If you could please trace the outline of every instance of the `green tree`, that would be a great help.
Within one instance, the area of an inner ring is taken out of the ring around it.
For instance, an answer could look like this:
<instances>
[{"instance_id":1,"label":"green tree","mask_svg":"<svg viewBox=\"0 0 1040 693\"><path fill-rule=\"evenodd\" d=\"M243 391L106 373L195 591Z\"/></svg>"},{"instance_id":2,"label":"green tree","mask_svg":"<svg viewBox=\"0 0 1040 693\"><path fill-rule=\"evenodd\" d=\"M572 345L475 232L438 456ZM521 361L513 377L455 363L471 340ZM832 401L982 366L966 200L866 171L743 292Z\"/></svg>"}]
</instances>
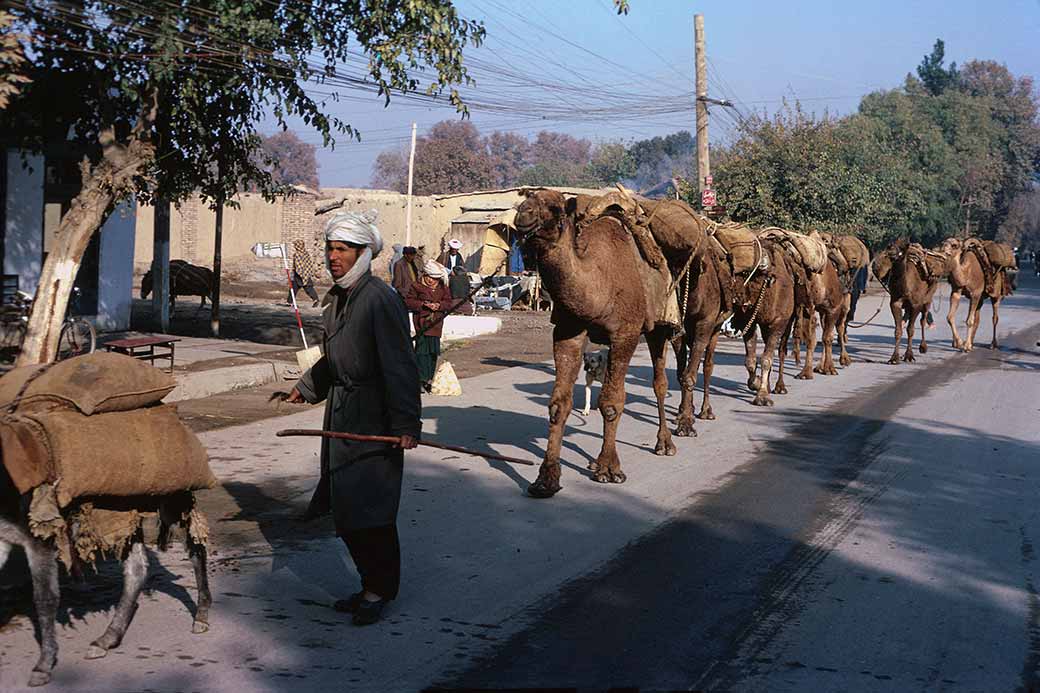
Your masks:
<instances>
[{"instance_id":1,"label":"green tree","mask_svg":"<svg viewBox=\"0 0 1040 693\"><path fill-rule=\"evenodd\" d=\"M941 39L937 39L930 54L925 56L917 69L918 76L931 95L940 95L949 88L956 86L958 79L958 72L956 63L952 63L948 69L943 66L945 58L945 45Z\"/></svg>"},{"instance_id":2,"label":"green tree","mask_svg":"<svg viewBox=\"0 0 1040 693\"><path fill-rule=\"evenodd\" d=\"M258 124L269 111L284 128L294 116L319 133L328 147L341 135L356 135L351 125L326 114L326 104L305 87L308 82L324 84L324 90L368 84L388 102L393 92L445 93L460 112L466 109L453 85L468 80L461 49L484 38L483 25L460 18L449 0L318 0L314 2L209 0L146 4L97 0L76 2L42 1L9 3L16 32L33 36L31 80L16 101L0 114L0 126L12 146L39 152L57 141L82 150L82 189L61 221L54 248L45 261L20 364L52 360L71 285L88 242L119 200L135 195L140 201L177 200L195 190L220 207L245 183L252 183L269 196L278 190L270 174L257 160ZM367 62L366 75L351 74L350 64L360 58ZM420 81L418 68L433 67L428 83Z\"/></svg>"}]
</instances>

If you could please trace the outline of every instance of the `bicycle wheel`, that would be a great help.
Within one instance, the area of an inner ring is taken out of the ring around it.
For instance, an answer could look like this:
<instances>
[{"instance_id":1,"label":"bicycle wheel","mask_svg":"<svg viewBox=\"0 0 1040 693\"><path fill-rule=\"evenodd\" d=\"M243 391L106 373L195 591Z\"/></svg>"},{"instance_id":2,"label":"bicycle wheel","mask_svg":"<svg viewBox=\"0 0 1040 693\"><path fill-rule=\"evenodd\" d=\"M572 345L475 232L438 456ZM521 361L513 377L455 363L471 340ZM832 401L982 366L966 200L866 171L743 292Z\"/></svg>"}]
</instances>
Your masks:
<instances>
[{"instance_id":1,"label":"bicycle wheel","mask_svg":"<svg viewBox=\"0 0 1040 693\"><path fill-rule=\"evenodd\" d=\"M93 353L96 347L96 334L92 325L87 321L81 318L73 318L66 321L59 336L59 340L57 360L62 360L76 356Z\"/></svg>"}]
</instances>

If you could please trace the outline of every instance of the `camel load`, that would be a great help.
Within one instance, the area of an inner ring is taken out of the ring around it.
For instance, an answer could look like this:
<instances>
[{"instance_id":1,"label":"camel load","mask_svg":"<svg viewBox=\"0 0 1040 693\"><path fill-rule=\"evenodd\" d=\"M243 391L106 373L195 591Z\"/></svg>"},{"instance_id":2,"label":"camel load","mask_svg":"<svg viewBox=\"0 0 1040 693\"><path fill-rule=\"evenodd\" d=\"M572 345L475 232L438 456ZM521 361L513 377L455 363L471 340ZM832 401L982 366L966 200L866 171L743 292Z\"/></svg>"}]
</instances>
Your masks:
<instances>
[{"instance_id":1,"label":"camel load","mask_svg":"<svg viewBox=\"0 0 1040 693\"><path fill-rule=\"evenodd\" d=\"M814 273L821 272L827 262L827 248L817 231L813 231L808 234L804 234L776 227L769 227L759 232L759 238L771 240L777 243L784 249L808 271Z\"/></svg>"},{"instance_id":2,"label":"camel load","mask_svg":"<svg viewBox=\"0 0 1040 693\"><path fill-rule=\"evenodd\" d=\"M720 224L716 227L712 236L718 241L729 261L734 274L746 274L756 268L768 269L769 257L764 251L755 231L746 225L734 222Z\"/></svg>"},{"instance_id":3,"label":"camel load","mask_svg":"<svg viewBox=\"0 0 1040 693\"><path fill-rule=\"evenodd\" d=\"M993 241L983 241L982 245L985 253L994 270L1005 269L1013 269L1017 267L1014 256L1013 249L1006 244Z\"/></svg>"}]
</instances>

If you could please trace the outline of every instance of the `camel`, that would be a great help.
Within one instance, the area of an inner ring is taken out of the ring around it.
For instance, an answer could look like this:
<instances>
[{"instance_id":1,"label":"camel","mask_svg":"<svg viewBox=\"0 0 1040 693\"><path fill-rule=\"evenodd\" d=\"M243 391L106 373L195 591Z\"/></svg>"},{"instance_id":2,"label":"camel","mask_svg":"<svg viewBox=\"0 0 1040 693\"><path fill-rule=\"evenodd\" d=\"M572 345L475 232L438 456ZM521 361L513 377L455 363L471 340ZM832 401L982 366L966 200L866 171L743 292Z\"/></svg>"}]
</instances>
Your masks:
<instances>
[{"instance_id":1,"label":"camel","mask_svg":"<svg viewBox=\"0 0 1040 693\"><path fill-rule=\"evenodd\" d=\"M813 372L826 375L838 375L833 363L833 335L837 328L841 365L846 366L852 362L847 353L845 336L846 324L845 319L848 309L847 294L843 293L837 270L832 262L828 261L821 272L805 273L803 297L800 301L797 318L800 341L804 341L806 349L804 367L794 378L804 380L813 379ZM814 355L816 344L816 326L817 314L822 326L823 355L820 365L814 367ZM800 362L797 355L798 345L796 341L795 352L795 363Z\"/></svg>"},{"instance_id":2,"label":"camel","mask_svg":"<svg viewBox=\"0 0 1040 693\"><path fill-rule=\"evenodd\" d=\"M872 264L874 274L890 294L890 306L895 326L895 340L894 351L888 362L894 365L900 363L899 349L902 337L903 321L907 320L907 347L901 359L905 362L915 362L912 346L915 323L919 315L921 322L921 341L919 348L921 354L927 353L925 329L925 318L940 279L945 271L945 258L937 253L931 254L918 244L901 240L895 242L885 251L877 256Z\"/></svg>"},{"instance_id":3,"label":"camel","mask_svg":"<svg viewBox=\"0 0 1040 693\"><path fill-rule=\"evenodd\" d=\"M673 340L682 394L674 433L679 436L695 436L693 395L699 363L703 358L703 396L700 411L695 417L704 420L714 420L715 416L710 403L709 392L714 363L714 355L724 317L730 311L728 286L733 281L730 269L724 261L719 259L706 243L692 260L685 282L679 283L680 296L685 296L684 333L681 338Z\"/></svg>"},{"instance_id":4,"label":"camel","mask_svg":"<svg viewBox=\"0 0 1040 693\"><path fill-rule=\"evenodd\" d=\"M974 337L979 325L982 304L989 297L993 311L993 336L990 347L994 349L999 347L996 335L996 328L999 321L999 305L1003 298L1012 292L1013 286L1004 267L999 269L991 281L987 281L987 266L989 262L985 257L981 244L975 238L966 242L960 239L948 238L940 245L940 250L948 259L947 268L951 290L949 311L947 317L953 336L953 348L967 352L974 349ZM955 323L956 313L962 295L967 295L969 302L965 340L960 339Z\"/></svg>"},{"instance_id":5,"label":"camel","mask_svg":"<svg viewBox=\"0 0 1040 693\"><path fill-rule=\"evenodd\" d=\"M787 344L796 311L795 284L791 266L793 262L780 245L768 240L761 240L762 248L769 265L766 269L756 269L745 285L740 281L734 306L732 324L742 330L745 343L745 363L748 373L748 387L756 393L752 401L754 406L773 406L774 402L769 396L769 381L772 365L772 351L777 349L779 373L773 394L787 394L784 382L784 361L786 357ZM756 328L762 332L764 344L761 359L756 359L757 343ZM759 360L761 365L761 376L756 378L756 365Z\"/></svg>"},{"instance_id":6,"label":"camel","mask_svg":"<svg viewBox=\"0 0 1040 693\"><path fill-rule=\"evenodd\" d=\"M582 365L582 351L587 339L610 346L606 376L597 403L603 419L603 444L597 459L588 466L597 482L623 483L626 479L616 449L616 432L624 405L626 372L641 335L645 335L653 361L653 387L658 405L659 422L655 454L673 455L677 452L666 424L664 401L667 394L666 347L672 331L666 326L656 326L645 286L643 262L632 236L616 218L602 215L583 224L579 232L575 218L577 202L551 190L539 189L526 192L515 219L527 266L537 266L543 281L554 300L553 335L556 378L549 406L550 429L545 455L536 480L527 491L534 498L550 498L561 489L560 455L565 424L573 408L573 387Z\"/></svg>"}]
</instances>

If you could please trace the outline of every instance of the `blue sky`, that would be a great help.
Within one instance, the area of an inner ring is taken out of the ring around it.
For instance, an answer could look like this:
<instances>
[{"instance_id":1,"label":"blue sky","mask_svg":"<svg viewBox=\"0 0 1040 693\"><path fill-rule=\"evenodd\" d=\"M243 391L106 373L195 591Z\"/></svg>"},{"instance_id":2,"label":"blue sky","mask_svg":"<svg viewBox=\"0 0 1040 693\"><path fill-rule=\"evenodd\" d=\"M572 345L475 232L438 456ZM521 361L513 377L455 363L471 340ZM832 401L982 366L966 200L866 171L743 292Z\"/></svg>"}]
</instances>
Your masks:
<instances>
[{"instance_id":1,"label":"blue sky","mask_svg":"<svg viewBox=\"0 0 1040 693\"><path fill-rule=\"evenodd\" d=\"M616 17L609 0L460 0L457 5L464 16L484 20L488 33L486 46L471 52L477 84L466 94L494 105L495 110L473 108L472 121L484 134L500 128L528 135L542 129L558 130L599 141L640 139L693 126L693 14L705 15L710 95L737 100L741 112L775 110L784 98L800 100L806 110L842 114L854 111L863 93L898 86L940 37L946 42L947 62L989 58L1005 64L1016 75L1040 76L1040 0L851 3L814 1L766 2L631 0L630 15ZM406 146L412 120L423 130L439 120L457 117L449 104L415 104L396 99L385 109L380 98L366 94L362 99L330 104L328 109L362 131L361 144L342 139L335 148L318 150L322 186L367 186L375 157L385 149ZM734 115L713 109L711 140L725 142L731 135ZM319 144L319 137L294 123L303 140Z\"/></svg>"}]
</instances>

